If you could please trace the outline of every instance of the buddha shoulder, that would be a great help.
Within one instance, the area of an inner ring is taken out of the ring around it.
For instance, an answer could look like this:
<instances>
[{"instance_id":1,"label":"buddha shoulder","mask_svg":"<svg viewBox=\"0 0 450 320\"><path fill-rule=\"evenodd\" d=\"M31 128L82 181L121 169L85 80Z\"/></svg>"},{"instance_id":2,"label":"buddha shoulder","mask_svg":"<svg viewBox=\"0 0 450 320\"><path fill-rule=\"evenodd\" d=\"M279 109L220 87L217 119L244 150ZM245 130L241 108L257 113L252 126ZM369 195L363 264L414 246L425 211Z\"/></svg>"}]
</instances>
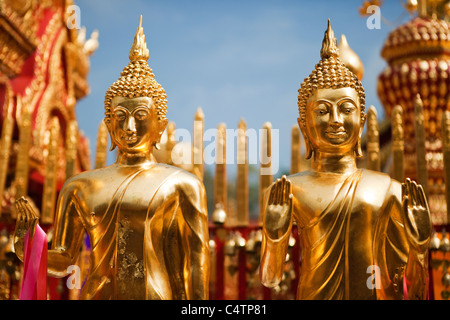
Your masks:
<instances>
[{"instance_id":1,"label":"buddha shoulder","mask_svg":"<svg viewBox=\"0 0 450 320\"><path fill-rule=\"evenodd\" d=\"M198 186L203 183L194 175L178 167L160 163L155 163L148 166L119 166L114 164L106 167L82 172L71 177L64 184L63 189L81 188L87 191L94 191L98 187L103 188L107 186L112 187L122 183L129 177L133 177L135 181L154 183L162 183L176 187L178 185L187 185Z\"/></svg>"}]
</instances>

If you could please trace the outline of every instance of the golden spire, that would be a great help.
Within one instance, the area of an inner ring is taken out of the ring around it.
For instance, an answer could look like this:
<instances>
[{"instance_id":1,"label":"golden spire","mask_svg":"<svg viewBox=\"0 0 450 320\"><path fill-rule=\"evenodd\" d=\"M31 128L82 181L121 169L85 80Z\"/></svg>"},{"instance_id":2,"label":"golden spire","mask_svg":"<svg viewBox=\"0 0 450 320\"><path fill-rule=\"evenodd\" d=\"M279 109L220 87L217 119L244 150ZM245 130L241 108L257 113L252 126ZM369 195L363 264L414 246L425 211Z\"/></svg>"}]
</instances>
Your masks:
<instances>
[{"instance_id":1,"label":"golden spire","mask_svg":"<svg viewBox=\"0 0 450 320\"><path fill-rule=\"evenodd\" d=\"M376 171L380 171L380 152L379 129L377 112L374 106L370 106L367 117L367 145L368 163L367 168Z\"/></svg>"},{"instance_id":2,"label":"golden spire","mask_svg":"<svg viewBox=\"0 0 450 320\"><path fill-rule=\"evenodd\" d=\"M263 131L266 137L267 138L262 140L261 155L260 173L259 198L259 222L262 226L263 220L264 208L266 189L271 185L273 181L272 164L272 152L271 148L272 142L272 126L270 122L266 122L263 126Z\"/></svg>"},{"instance_id":3,"label":"golden spire","mask_svg":"<svg viewBox=\"0 0 450 320\"><path fill-rule=\"evenodd\" d=\"M248 197L249 193L248 176L248 165L247 142L247 126L245 120L241 119L238 126L237 147L237 180L236 189L237 211L236 224L241 227L244 226L248 226L249 218L249 201Z\"/></svg>"},{"instance_id":4,"label":"golden spire","mask_svg":"<svg viewBox=\"0 0 450 320\"><path fill-rule=\"evenodd\" d=\"M193 172L196 175L203 181L204 173L203 148L204 146L203 140L204 128L204 114L201 108L199 107L196 112L194 120L192 150Z\"/></svg>"},{"instance_id":5,"label":"golden spire","mask_svg":"<svg viewBox=\"0 0 450 320\"><path fill-rule=\"evenodd\" d=\"M215 208L213 214L213 222L217 224L224 224L226 220L226 212L228 207L227 192L228 188L227 185L226 150L226 126L224 123L220 123L217 128L217 138L216 161L215 169L214 190L214 198Z\"/></svg>"},{"instance_id":6,"label":"golden spire","mask_svg":"<svg viewBox=\"0 0 450 320\"><path fill-rule=\"evenodd\" d=\"M139 25L136 32L132 46L129 53L129 57L130 61L142 60L147 61L149 58L149 51L146 44L144 31L142 25L142 16L141 14Z\"/></svg>"},{"instance_id":7,"label":"golden spire","mask_svg":"<svg viewBox=\"0 0 450 320\"><path fill-rule=\"evenodd\" d=\"M57 187L58 157L59 137L60 125L57 117L53 117L51 121L50 133L45 162L45 176L41 215L40 221L44 224L53 224L54 216L56 201Z\"/></svg>"},{"instance_id":8,"label":"golden spire","mask_svg":"<svg viewBox=\"0 0 450 320\"><path fill-rule=\"evenodd\" d=\"M403 118L403 109L399 104L393 109L392 118L392 141L393 163L393 178L400 182L404 182L404 141Z\"/></svg>"},{"instance_id":9,"label":"golden spire","mask_svg":"<svg viewBox=\"0 0 450 320\"><path fill-rule=\"evenodd\" d=\"M425 139L424 115L423 110L423 103L421 99L420 94L417 94L414 102L415 124L415 134L416 148L417 170L417 182L422 186L427 197L428 197L428 173L426 156Z\"/></svg>"}]
</instances>

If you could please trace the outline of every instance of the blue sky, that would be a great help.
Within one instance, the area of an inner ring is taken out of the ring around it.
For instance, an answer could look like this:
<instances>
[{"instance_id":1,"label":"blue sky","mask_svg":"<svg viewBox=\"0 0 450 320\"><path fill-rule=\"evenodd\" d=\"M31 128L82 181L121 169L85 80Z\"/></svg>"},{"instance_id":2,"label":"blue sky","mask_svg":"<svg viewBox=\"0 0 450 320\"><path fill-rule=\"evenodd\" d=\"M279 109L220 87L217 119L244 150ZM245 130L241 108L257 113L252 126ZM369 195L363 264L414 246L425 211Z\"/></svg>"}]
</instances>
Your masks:
<instances>
[{"instance_id":1,"label":"blue sky","mask_svg":"<svg viewBox=\"0 0 450 320\"><path fill-rule=\"evenodd\" d=\"M389 33L397 26L409 19L409 15L402 6L402 1L386 1L381 8L383 19L380 29L369 29L366 25L366 18L360 16L358 10L364 1L356 0L347 1L253 0L229 0L225 1L199 0L148 0L79 0L74 3L80 7L81 25L86 27L88 36L95 29L99 30L99 47L92 57L89 78L91 93L77 104L78 124L91 141L91 149L94 154L98 124L102 121L104 113L103 102L105 91L119 76L121 71L128 63L128 55L141 13L148 47L150 52L149 64L157 80L165 89L168 96L168 118L176 123L177 128L192 129L194 114L199 106L204 110L206 128L216 128L222 121L231 129L235 129L242 118L246 121L249 128L260 129L266 121L271 121L273 129L279 129L280 168L288 168L290 160L290 132L297 119L297 92L303 79L308 76L320 58L320 49L328 17L338 40L341 34L345 34L350 46L360 56L365 68L363 82L366 92L366 106L375 105L381 118L385 116L376 92L377 77L387 65L380 55L381 49ZM113 161L113 154L109 154L108 163Z\"/></svg>"}]
</instances>

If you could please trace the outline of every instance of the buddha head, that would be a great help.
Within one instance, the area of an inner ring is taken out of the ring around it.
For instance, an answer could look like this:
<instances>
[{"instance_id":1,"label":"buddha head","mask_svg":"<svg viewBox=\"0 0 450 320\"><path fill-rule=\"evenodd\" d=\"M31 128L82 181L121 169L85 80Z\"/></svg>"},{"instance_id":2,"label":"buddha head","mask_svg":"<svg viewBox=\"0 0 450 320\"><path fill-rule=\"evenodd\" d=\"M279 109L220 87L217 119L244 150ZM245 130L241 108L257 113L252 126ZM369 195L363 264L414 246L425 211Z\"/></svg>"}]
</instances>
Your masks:
<instances>
[{"instance_id":1,"label":"buddha head","mask_svg":"<svg viewBox=\"0 0 450 320\"><path fill-rule=\"evenodd\" d=\"M153 147L159 148L159 142L168 122L166 117L167 103L165 91L156 80L152 71L147 62L149 55L142 26L142 15L129 55L130 62L122 71L119 79L113 83L106 93L105 98L105 123L111 137L111 151L117 146L121 150L130 153L146 153L151 152Z\"/></svg>"},{"instance_id":2,"label":"buddha head","mask_svg":"<svg viewBox=\"0 0 450 320\"><path fill-rule=\"evenodd\" d=\"M357 76L345 66L339 57L339 52L336 39L329 20L322 45L321 54L321 59L309 77L305 78L299 90L298 100L299 114L298 123L305 140L307 159L311 158L314 151L333 153L343 153L354 152L357 157L362 156L361 145L361 138L366 117L365 111L365 93L361 83Z\"/></svg>"}]
</instances>

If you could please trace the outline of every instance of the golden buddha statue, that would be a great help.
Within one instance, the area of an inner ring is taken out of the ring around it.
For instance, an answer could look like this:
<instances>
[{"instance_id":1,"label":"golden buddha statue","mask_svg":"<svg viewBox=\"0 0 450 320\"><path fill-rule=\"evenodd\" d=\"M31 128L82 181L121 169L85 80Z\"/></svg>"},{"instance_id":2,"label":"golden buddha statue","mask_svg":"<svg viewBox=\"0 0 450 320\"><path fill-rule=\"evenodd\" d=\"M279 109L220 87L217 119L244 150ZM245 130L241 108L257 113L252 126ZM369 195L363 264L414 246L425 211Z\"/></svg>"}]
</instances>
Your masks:
<instances>
[{"instance_id":1,"label":"golden buddha statue","mask_svg":"<svg viewBox=\"0 0 450 320\"><path fill-rule=\"evenodd\" d=\"M361 83L356 76L341 62L333 31L329 21L321 49L321 59L310 76L304 80L299 91L298 102L300 115L298 123L305 140L308 158L312 158L311 169L278 179L268 189L263 221L263 234L260 271L262 283L268 287L275 287L281 280L288 242L294 219L298 227L300 241L301 265L297 299L427 299L427 252L432 228L429 209L422 187L409 179L403 184L380 172L357 168L356 157L361 156L361 138L365 121L365 94Z\"/></svg>"},{"instance_id":2,"label":"golden buddha statue","mask_svg":"<svg viewBox=\"0 0 450 320\"><path fill-rule=\"evenodd\" d=\"M107 90L105 98L105 122L112 141L112 149L118 148L117 160L113 165L78 174L66 181L60 193L55 214L54 232L51 248L48 252L48 274L57 277L66 276L68 267L76 263L85 232L89 236L91 251L89 273L80 294L82 299L208 299L209 271L208 219L205 190L202 182L194 175L176 167L155 162L152 152L154 147L158 147L161 136L168 122L165 90L157 83L147 62L149 55L143 31L142 17L129 55L130 63L124 68L119 79ZM17 201L18 216L15 245L19 259L23 257L23 236L29 228L36 224L38 218L27 200L22 198Z\"/></svg>"}]
</instances>

